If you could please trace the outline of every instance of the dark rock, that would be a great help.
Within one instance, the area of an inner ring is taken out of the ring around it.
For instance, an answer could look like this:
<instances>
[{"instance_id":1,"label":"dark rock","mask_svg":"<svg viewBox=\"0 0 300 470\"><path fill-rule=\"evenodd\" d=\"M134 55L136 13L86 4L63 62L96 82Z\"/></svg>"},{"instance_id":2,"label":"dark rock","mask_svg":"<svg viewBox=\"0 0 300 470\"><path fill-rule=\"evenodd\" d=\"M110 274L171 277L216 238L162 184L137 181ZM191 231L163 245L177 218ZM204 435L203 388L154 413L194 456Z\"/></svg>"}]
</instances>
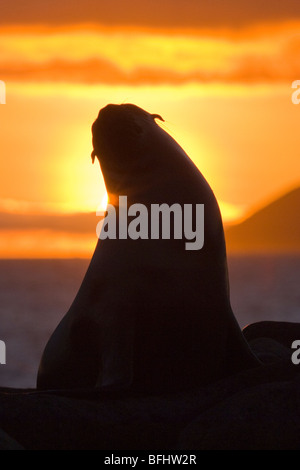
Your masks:
<instances>
[{"instance_id":1,"label":"dark rock","mask_svg":"<svg viewBox=\"0 0 300 470\"><path fill-rule=\"evenodd\" d=\"M188 450L217 449L300 449L300 366L295 366L291 360L291 349L287 346L289 339L282 343L272 338L276 329L271 325L270 333L264 328L265 338L253 337L249 343L262 362L261 366L240 373L203 387L184 392L165 395L146 395L130 392L125 393L88 391L40 391L34 390L0 389L0 426L7 435L8 442L4 440L1 447L11 445L14 440L26 449L56 449L155 450L184 449Z\"/></svg>"},{"instance_id":2,"label":"dark rock","mask_svg":"<svg viewBox=\"0 0 300 470\"><path fill-rule=\"evenodd\" d=\"M21 446L13 439L9 436L2 430L0 428L0 450L23 450L25 449Z\"/></svg>"},{"instance_id":3,"label":"dark rock","mask_svg":"<svg viewBox=\"0 0 300 470\"><path fill-rule=\"evenodd\" d=\"M258 385L234 394L217 405L203 413L192 423L188 425L182 433L179 442L179 448L188 449L208 450L213 449L224 450L286 450L290 449L299 450L300 446L299 436L300 428L300 383L299 378L288 382L276 382Z\"/></svg>"},{"instance_id":4,"label":"dark rock","mask_svg":"<svg viewBox=\"0 0 300 470\"><path fill-rule=\"evenodd\" d=\"M291 356L293 351L289 348L270 338L256 338L249 341L249 345L256 355L263 363L267 363L276 362L281 359L291 360Z\"/></svg>"},{"instance_id":5,"label":"dark rock","mask_svg":"<svg viewBox=\"0 0 300 470\"><path fill-rule=\"evenodd\" d=\"M290 348L294 340L300 340L300 323L287 322L267 321L262 321L251 324L247 326L243 329L243 333L248 342L254 339L259 338L270 338L287 347Z\"/></svg>"}]
</instances>

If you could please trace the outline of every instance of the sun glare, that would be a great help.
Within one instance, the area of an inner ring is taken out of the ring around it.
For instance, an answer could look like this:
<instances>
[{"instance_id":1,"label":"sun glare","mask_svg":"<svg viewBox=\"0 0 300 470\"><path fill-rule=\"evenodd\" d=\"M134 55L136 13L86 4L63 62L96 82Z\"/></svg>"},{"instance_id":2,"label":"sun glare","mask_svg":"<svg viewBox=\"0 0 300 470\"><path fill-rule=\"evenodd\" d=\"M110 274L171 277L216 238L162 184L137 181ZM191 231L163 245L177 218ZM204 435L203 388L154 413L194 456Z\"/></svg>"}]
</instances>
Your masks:
<instances>
[{"instance_id":1,"label":"sun glare","mask_svg":"<svg viewBox=\"0 0 300 470\"><path fill-rule=\"evenodd\" d=\"M105 212L108 204L108 195L106 191L105 191L103 195L102 199L97 209L97 212Z\"/></svg>"}]
</instances>

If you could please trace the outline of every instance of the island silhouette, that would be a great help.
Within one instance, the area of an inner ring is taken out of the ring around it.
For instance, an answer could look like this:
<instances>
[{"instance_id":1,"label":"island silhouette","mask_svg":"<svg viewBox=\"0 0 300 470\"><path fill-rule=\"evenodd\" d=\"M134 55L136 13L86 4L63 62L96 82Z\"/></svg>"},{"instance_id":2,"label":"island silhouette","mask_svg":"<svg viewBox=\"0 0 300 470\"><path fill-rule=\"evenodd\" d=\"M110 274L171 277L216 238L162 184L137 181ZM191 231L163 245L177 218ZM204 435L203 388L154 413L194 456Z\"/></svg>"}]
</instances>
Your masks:
<instances>
[{"instance_id":1,"label":"island silhouette","mask_svg":"<svg viewBox=\"0 0 300 470\"><path fill-rule=\"evenodd\" d=\"M225 227L225 233L227 249L228 252L275 252L285 253L300 252L300 219L298 215L300 206L300 187L297 187L258 210L241 222L231 226Z\"/></svg>"}]
</instances>

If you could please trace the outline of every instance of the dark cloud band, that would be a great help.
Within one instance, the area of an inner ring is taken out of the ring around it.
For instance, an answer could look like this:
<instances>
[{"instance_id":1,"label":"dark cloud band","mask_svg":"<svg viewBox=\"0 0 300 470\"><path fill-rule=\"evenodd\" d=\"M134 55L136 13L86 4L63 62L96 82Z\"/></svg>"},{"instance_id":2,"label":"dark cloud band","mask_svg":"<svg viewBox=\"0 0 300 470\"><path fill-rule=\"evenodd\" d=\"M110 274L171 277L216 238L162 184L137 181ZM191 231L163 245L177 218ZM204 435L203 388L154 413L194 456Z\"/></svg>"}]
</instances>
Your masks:
<instances>
[{"instance_id":1,"label":"dark cloud band","mask_svg":"<svg viewBox=\"0 0 300 470\"><path fill-rule=\"evenodd\" d=\"M111 25L123 25L161 27L234 27L238 28L256 22L262 22L295 19L300 17L300 0L291 0L279 1L267 0L263 2L256 0L245 2L238 0L212 0L208 2L201 2L197 0L129 0L125 2L121 0L68 0L61 2L61 0L18 0L12 1L4 0L1 4L0 24L29 24L33 23L56 24L68 24L90 22Z\"/></svg>"}]
</instances>

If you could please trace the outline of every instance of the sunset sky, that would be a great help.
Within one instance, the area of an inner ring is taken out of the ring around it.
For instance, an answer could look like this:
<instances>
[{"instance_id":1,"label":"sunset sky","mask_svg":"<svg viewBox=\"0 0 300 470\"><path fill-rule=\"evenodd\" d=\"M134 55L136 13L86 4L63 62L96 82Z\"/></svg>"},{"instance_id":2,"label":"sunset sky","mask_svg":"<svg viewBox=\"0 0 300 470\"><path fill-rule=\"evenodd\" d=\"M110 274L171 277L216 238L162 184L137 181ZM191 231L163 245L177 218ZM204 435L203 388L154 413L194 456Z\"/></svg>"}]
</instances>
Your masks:
<instances>
[{"instance_id":1,"label":"sunset sky","mask_svg":"<svg viewBox=\"0 0 300 470\"><path fill-rule=\"evenodd\" d=\"M178 0L123 1L117 0L38 1L34 0L9 2L5 0L1 3L0 26L0 79L6 84L6 104L0 104L0 213L8 220L7 214L38 215L96 211L104 196L104 185L98 166L91 164L91 125L97 116L99 109L109 103L131 102L164 118L163 128L175 138L191 157L210 184L220 204L224 222L238 220L256 208L300 184L300 153L299 140L300 106L292 103L292 82L300 78L300 2L296 0L262 2ZM2 223L0 231L0 257L90 256L96 242L96 232L59 230L50 226L42 229L34 225L25 228Z\"/></svg>"}]
</instances>

